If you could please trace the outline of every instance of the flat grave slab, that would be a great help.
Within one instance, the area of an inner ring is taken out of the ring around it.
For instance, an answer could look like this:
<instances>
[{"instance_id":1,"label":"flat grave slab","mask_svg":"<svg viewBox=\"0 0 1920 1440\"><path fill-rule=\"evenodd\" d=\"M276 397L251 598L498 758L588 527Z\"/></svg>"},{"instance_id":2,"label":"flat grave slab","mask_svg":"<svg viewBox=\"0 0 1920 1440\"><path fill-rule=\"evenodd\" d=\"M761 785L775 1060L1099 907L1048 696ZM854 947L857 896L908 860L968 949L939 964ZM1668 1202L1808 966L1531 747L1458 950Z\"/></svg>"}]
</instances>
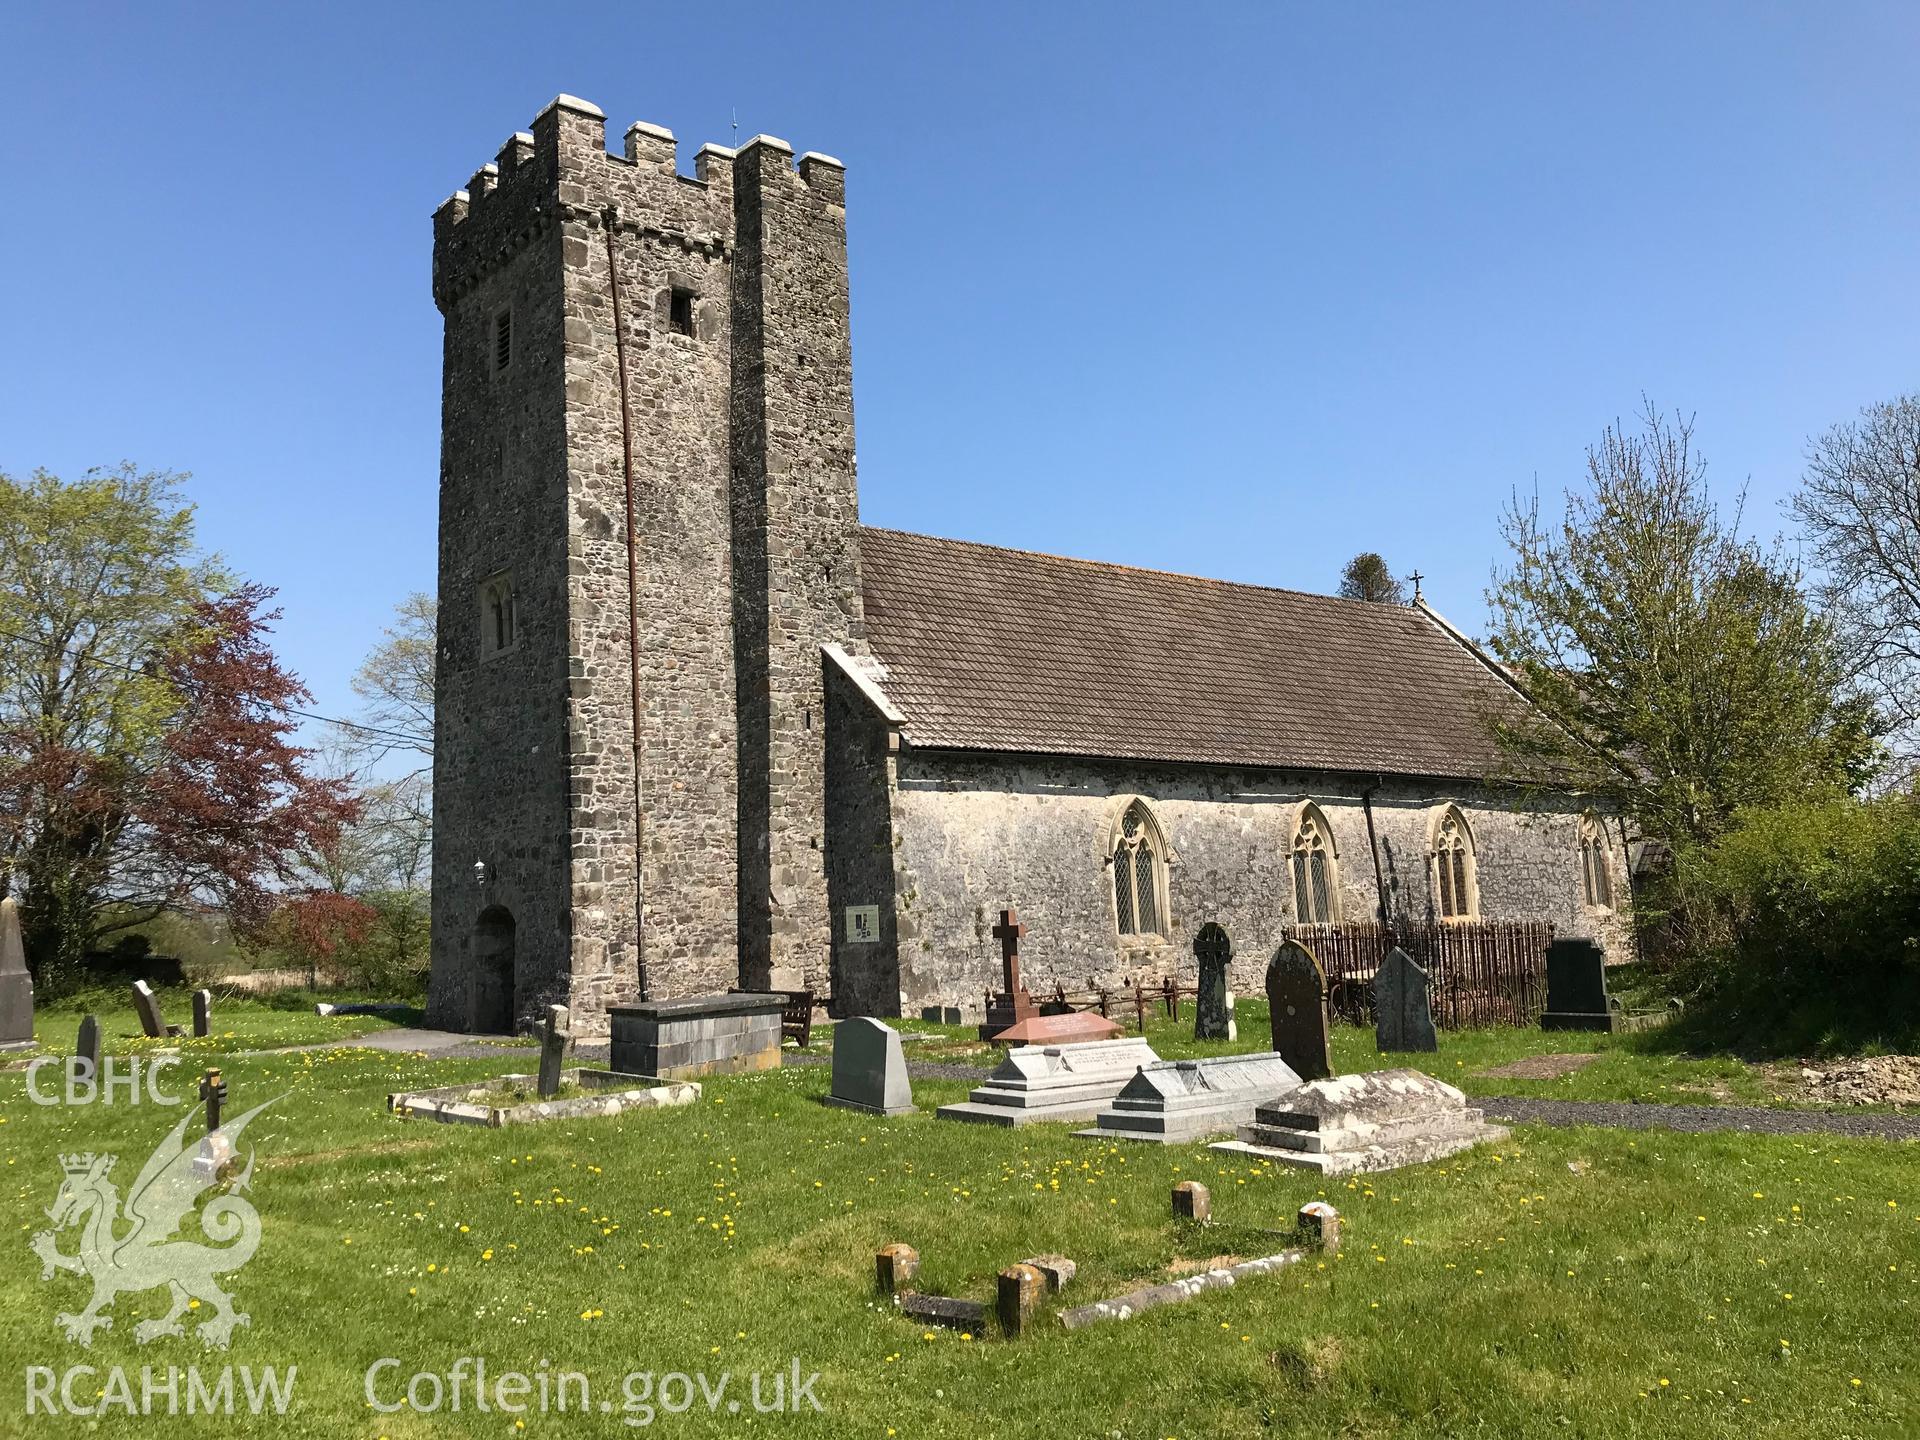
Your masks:
<instances>
[{"instance_id":1,"label":"flat grave slab","mask_svg":"<svg viewBox=\"0 0 1920 1440\"><path fill-rule=\"evenodd\" d=\"M584 1068L562 1072L560 1084L586 1092L545 1100L538 1099L538 1075L508 1075L473 1084L441 1087L387 1095L388 1110L397 1116L497 1128L509 1125L613 1115L632 1110L675 1107L697 1101L702 1087L689 1081L665 1082L653 1077ZM515 1091L523 1092L527 1099L515 1099Z\"/></svg>"},{"instance_id":2,"label":"flat grave slab","mask_svg":"<svg viewBox=\"0 0 1920 1440\"><path fill-rule=\"evenodd\" d=\"M1386 1170L1448 1156L1485 1141L1505 1139L1508 1129L1487 1123L1481 1110L1469 1107L1462 1091L1413 1069L1394 1069L1311 1081L1275 1101L1258 1106L1250 1124L1240 1127L1234 1140L1214 1143L1212 1149L1253 1155L1334 1175Z\"/></svg>"},{"instance_id":3,"label":"flat grave slab","mask_svg":"<svg viewBox=\"0 0 1920 1440\"><path fill-rule=\"evenodd\" d=\"M1074 1132L1085 1138L1181 1143L1232 1131L1252 1120L1257 1107L1301 1086L1301 1077L1275 1052L1194 1059L1161 1061L1140 1070L1125 1085L1108 1108L1099 1113L1094 1127Z\"/></svg>"},{"instance_id":4,"label":"flat grave slab","mask_svg":"<svg viewBox=\"0 0 1920 1440\"><path fill-rule=\"evenodd\" d=\"M1142 1068L1159 1060L1143 1037L1124 1038L1054 1046L1028 1046L1011 1049L982 1086L971 1092L968 1101L941 1107L937 1113L943 1118L1005 1126L1021 1125L1043 1121L1092 1120Z\"/></svg>"}]
</instances>

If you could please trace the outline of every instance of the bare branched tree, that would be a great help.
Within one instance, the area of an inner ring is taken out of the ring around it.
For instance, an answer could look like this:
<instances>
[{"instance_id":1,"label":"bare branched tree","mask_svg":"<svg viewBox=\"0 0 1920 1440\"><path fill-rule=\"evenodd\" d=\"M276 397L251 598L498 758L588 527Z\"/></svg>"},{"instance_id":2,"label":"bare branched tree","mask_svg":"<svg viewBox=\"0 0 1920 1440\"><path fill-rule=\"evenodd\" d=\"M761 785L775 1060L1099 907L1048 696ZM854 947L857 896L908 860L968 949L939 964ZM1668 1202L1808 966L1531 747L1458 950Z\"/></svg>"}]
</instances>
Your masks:
<instances>
[{"instance_id":1,"label":"bare branched tree","mask_svg":"<svg viewBox=\"0 0 1920 1440\"><path fill-rule=\"evenodd\" d=\"M418 774L429 768L434 742L434 683L437 636L437 612L434 598L416 591L396 606L395 620L353 677L353 689L368 705L363 717L366 726L383 733L366 735L366 747L376 762L394 754L413 758Z\"/></svg>"},{"instance_id":2,"label":"bare branched tree","mask_svg":"<svg viewBox=\"0 0 1920 1440\"><path fill-rule=\"evenodd\" d=\"M1909 768L1920 762L1920 394L1865 408L1858 420L1833 427L1811 445L1803 485L1791 505L1811 541L1819 571L1818 593L1837 628L1850 668L1876 695L1895 727L1888 745Z\"/></svg>"}]
</instances>

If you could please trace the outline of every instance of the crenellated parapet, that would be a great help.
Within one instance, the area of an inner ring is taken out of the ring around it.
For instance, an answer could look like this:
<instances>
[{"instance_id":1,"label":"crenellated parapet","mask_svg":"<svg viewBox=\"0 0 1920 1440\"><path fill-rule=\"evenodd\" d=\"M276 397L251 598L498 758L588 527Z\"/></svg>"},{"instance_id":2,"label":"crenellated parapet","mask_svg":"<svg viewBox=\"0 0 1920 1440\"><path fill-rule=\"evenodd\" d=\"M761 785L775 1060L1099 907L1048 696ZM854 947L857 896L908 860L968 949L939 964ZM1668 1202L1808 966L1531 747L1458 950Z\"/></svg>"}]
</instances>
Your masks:
<instances>
[{"instance_id":1,"label":"crenellated parapet","mask_svg":"<svg viewBox=\"0 0 1920 1440\"><path fill-rule=\"evenodd\" d=\"M434 212L434 297L443 310L558 222L573 221L594 229L611 223L620 233L643 236L707 256L726 255L735 241L736 171L747 164L763 186L773 171L826 206L844 207L844 166L831 156L809 151L795 163L792 147L775 137L758 135L737 150L709 142L696 151L691 175L679 171L677 141L671 129L642 121L628 126L620 154L607 150L605 113L589 102L563 93L542 110L530 131L516 133Z\"/></svg>"}]
</instances>

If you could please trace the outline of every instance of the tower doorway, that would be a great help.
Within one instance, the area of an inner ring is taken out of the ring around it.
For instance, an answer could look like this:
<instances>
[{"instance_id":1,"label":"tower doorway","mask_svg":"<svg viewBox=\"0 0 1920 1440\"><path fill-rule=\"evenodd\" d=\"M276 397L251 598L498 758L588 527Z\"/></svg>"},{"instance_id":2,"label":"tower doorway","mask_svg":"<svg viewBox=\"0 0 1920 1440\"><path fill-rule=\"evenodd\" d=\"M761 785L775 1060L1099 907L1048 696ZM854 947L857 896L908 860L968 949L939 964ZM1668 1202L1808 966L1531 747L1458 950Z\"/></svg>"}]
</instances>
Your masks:
<instances>
[{"instance_id":1,"label":"tower doorway","mask_svg":"<svg viewBox=\"0 0 1920 1440\"><path fill-rule=\"evenodd\" d=\"M493 905L480 913L474 934L470 1021L470 1031L487 1034L512 1033L516 1016L515 969L515 922L509 909Z\"/></svg>"}]
</instances>

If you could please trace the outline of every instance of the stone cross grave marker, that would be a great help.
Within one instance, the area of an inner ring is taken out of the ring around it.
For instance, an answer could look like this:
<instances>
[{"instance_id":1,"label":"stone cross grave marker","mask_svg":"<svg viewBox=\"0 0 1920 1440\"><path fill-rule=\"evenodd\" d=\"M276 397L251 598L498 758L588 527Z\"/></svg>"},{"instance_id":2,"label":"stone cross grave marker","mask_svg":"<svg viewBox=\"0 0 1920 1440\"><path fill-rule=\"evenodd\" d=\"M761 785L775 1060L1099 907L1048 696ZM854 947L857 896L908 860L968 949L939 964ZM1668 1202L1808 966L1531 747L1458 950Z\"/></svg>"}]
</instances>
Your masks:
<instances>
[{"instance_id":1,"label":"stone cross grave marker","mask_svg":"<svg viewBox=\"0 0 1920 1440\"><path fill-rule=\"evenodd\" d=\"M193 1008L193 1035L197 1038L209 1037L211 1025L211 995L210 990L203 988L195 991L192 998Z\"/></svg>"},{"instance_id":2,"label":"stone cross grave marker","mask_svg":"<svg viewBox=\"0 0 1920 1440\"><path fill-rule=\"evenodd\" d=\"M176 1033L165 1021L157 999L145 980L135 980L132 986L134 1004L141 1023L144 1035L150 1038L157 1038Z\"/></svg>"},{"instance_id":3,"label":"stone cross grave marker","mask_svg":"<svg viewBox=\"0 0 1920 1440\"><path fill-rule=\"evenodd\" d=\"M1002 950L1003 990L990 999L984 1024L980 1028L980 1038L990 1040L1022 1021L1038 1015L1037 1007L1024 985L1020 967L1019 942L1026 932L1016 909L1009 907L1001 911L999 921L990 931L1000 942Z\"/></svg>"},{"instance_id":4,"label":"stone cross grave marker","mask_svg":"<svg viewBox=\"0 0 1920 1440\"><path fill-rule=\"evenodd\" d=\"M1226 987L1227 971L1232 955L1231 941L1223 927L1212 921L1202 926L1192 944L1199 969L1194 1034L1196 1040L1222 1040L1230 1038L1230 1006Z\"/></svg>"},{"instance_id":5,"label":"stone cross grave marker","mask_svg":"<svg viewBox=\"0 0 1920 1440\"><path fill-rule=\"evenodd\" d=\"M551 1099L556 1095L561 1085L562 1069L567 1047L572 1038L568 1029L569 1015L567 1006L551 1005L541 1033L541 1048L538 1079L538 1093L541 1099Z\"/></svg>"},{"instance_id":6,"label":"stone cross grave marker","mask_svg":"<svg viewBox=\"0 0 1920 1440\"><path fill-rule=\"evenodd\" d=\"M1390 951L1376 973L1373 984L1376 1018L1376 1041L1379 1051L1437 1051L1437 1038L1431 1011L1428 973L1397 945Z\"/></svg>"},{"instance_id":7,"label":"stone cross grave marker","mask_svg":"<svg viewBox=\"0 0 1920 1440\"><path fill-rule=\"evenodd\" d=\"M9 896L0 902L0 1047L8 1048L32 1045L34 1038L34 994L31 976L26 964L17 901Z\"/></svg>"},{"instance_id":8,"label":"stone cross grave marker","mask_svg":"<svg viewBox=\"0 0 1920 1440\"><path fill-rule=\"evenodd\" d=\"M1332 1076L1326 982L1324 973L1312 953L1296 941L1289 940L1280 948L1269 965L1266 976L1273 1050L1305 1081Z\"/></svg>"},{"instance_id":9,"label":"stone cross grave marker","mask_svg":"<svg viewBox=\"0 0 1920 1440\"><path fill-rule=\"evenodd\" d=\"M72 1064L72 1072L76 1077L97 1078L100 1073L102 1046L100 1027L97 1015L90 1013L84 1016L80 1024Z\"/></svg>"}]
</instances>

